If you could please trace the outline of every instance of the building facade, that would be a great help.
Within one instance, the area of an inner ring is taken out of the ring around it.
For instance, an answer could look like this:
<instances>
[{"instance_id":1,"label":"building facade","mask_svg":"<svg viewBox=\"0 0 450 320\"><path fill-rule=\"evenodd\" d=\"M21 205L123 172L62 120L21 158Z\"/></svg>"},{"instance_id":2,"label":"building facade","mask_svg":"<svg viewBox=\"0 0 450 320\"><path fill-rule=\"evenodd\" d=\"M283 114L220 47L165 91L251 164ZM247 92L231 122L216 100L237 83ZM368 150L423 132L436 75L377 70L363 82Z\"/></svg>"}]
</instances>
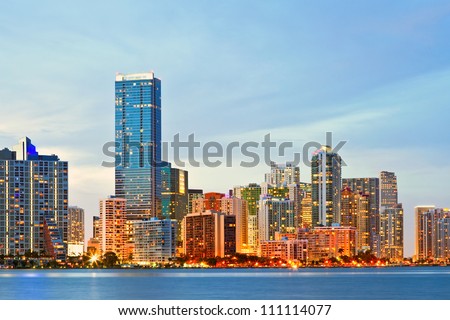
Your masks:
<instances>
[{"instance_id":1,"label":"building facade","mask_svg":"<svg viewBox=\"0 0 450 320\"><path fill-rule=\"evenodd\" d=\"M248 211L247 203L245 200L235 197L225 197L221 199L221 212L227 215L232 215L236 217L236 252L241 253L249 253L248 238Z\"/></svg>"},{"instance_id":2,"label":"building facade","mask_svg":"<svg viewBox=\"0 0 450 320\"><path fill-rule=\"evenodd\" d=\"M104 254L108 252L114 252L121 261L128 260L128 251L126 245L129 238L127 230L126 207L126 199L111 196L110 198L100 200L100 228L99 241L101 245L101 254Z\"/></svg>"},{"instance_id":3,"label":"building facade","mask_svg":"<svg viewBox=\"0 0 450 320\"><path fill-rule=\"evenodd\" d=\"M25 137L11 150L5 149L0 151L0 254L7 255L22 255L29 251L52 256L58 255L58 260L63 260L67 252L67 245L68 235L67 231L68 215L68 163L59 159L57 155L40 155L29 138ZM47 252L54 249L54 252Z\"/></svg>"},{"instance_id":4,"label":"building facade","mask_svg":"<svg viewBox=\"0 0 450 320\"><path fill-rule=\"evenodd\" d=\"M259 241L275 240L275 233L294 233L297 227L297 221L294 209L294 203L292 200L280 198L274 198L271 196L266 196L260 198L259 213Z\"/></svg>"},{"instance_id":5,"label":"building facade","mask_svg":"<svg viewBox=\"0 0 450 320\"><path fill-rule=\"evenodd\" d=\"M85 233L85 223L84 219L85 215L84 209L76 206L69 206L68 209L68 256L80 256L84 253Z\"/></svg>"},{"instance_id":6,"label":"building facade","mask_svg":"<svg viewBox=\"0 0 450 320\"><path fill-rule=\"evenodd\" d=\"M184 252L187 257L193 259L198 259L220 257L232 254L236 252L236 217L232 215L226 215L223 213L211 210L188 214L183 220L183 242Z\"/></svg>"},{"instance_id":7,"label":"building facade","mask_svg":"<svg viewBox=\"0 0 450 320\"><path fill-rule=\"evenodd\" d=\"M160 217L161 213L161 81L155 77L153 72L148 73L128 74L117 74L115 84L115 141L116 145L115 156L115 196L127 200L127 218L131 220L147 219L153 217Z\"/></svg>"},{"instance_id":8,"label":"building facade","mask_svg":"<svg viewBox=\"0 0 450 320\"><path fill-rule=\"evenodd\" d=\"M436 208L433 206L422 206L415 208L416 232L416 248L415 259L420 261L429 260L433 260L446 261L450 256L450 228L449 230L450 213L449 209Z\"/></svg>"},{"instance_id":9,"label":"building facade","mask_svg":"<svg viewBox=\"0 0 450 320\"><path fill-rule=\"evenodd\" d=\"M247 235L248 239L247 246L249 254L256 254L258 250L259 242L258 218L259 210L259 203L261 192L261 185L254 183L252 183L246 186L239 186L234 188L233 194L238 198L245 200L247 204L247 216L248 214L247 223Z\"/></svg>"},{"instance_id":10,"label":"building facade","mask_svg":"<svg viewBox=\"0 0 450 320\"><path fill-rule=\"evenodd\" d=\"M312 197L312 227L323 226L330 226L334 223L340 223L341 179L341 157L336 153L332 152L332 149L328 146L323 146L315 152L314 152L311 163Z\"/></svg>"},{"instance_id":11,"label":"building facade","mask_svg":"<svg viewBox=\"0 0 450 320\"><path fill-rule=\"evenodd\" d=\"M290 240L286 239L279 240L273 240L261 241L260 247L261 257L272 258L278 258L287 261L306 261L308 257L308 241L295 239Z\"/></svg>"},{"instance_id":12,"label":"building facade","mask_svg":"<svg viewBox=\"0 0 450 320\"><path fill-rule=\"evenodd\" d=\"M156 218L152 218L147 220L132 221L133 229L134 250L132 259L134 263L145 266L155 263L168 263L176 256L177 228L177 221L173 219L168 219L160 220Z\"/></svg>"},{"instance_id":13,"label":"building facade","mask_svg":"<svg viewBox=\"0 0 450 320\"><path fill-rule=\"evenodd\" d=\"M391 207L382 207L380 215L380 251L379 256L382 258L386 258L395 261L403 261L403 255L404 246L403 237L403 227L404 223L403 216L404 216L402 204L398 204Z\"/></svg>"},{"instance_id":14,"label":"building facade","mask_svg":"<svg viewBox=\"0 0 450 320\"><path fill-rule=\"evenodd\" d=\"M379 245L380 241L379 237L380 217L380 179L372 177L368 177L364 178L346 178L342 179L342 189L349 188L354 192L357 192L364 195L368 195L369 209L369 221L370 235L369 239L371 251L376 254L379 250Z\"/></svg>"},{"instance_id":15,"label":"building facade","mask_svg":"<svg viewBox=\"0 0 450 320\"><path fill-rule=\"evenodd\" d=\"M328 227L317 227L311 230L305 229L299 229L297 237L301 240L308 240L308 259L311 261L317 261L333 257L346 256L354 256L356 252L356 227L333 226Z\"/></svg>"},{"instance_id":16,"label":"building facade","mask_svg":"<svg viewBox=\"0 0 450 320\"><path fill-rule=\"evenodd\" d=\"M177 232L178 241L181 246L181 239L182 241L181 232L181 226L183 218L188 212L188 172L177 168L172 168L171 164L167 162L163 162L163 165L161 169L162 185L161 200L162 198L162 215L163 219L174 219L177 221L177 225L179 229Z\"/></svg>"}]
</instances>

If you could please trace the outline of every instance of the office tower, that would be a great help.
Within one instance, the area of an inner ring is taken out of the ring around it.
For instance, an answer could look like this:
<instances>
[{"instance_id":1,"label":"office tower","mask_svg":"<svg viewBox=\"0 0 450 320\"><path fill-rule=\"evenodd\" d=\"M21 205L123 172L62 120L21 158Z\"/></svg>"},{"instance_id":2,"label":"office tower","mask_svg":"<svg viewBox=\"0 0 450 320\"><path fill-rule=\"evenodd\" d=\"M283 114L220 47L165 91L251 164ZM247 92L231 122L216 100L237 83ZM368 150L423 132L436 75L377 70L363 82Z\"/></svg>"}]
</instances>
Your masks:
<instances>
[{"instance_id":1,"label":"office tower","mask_svg":"<svg viewBox=\"0 0 450 320\"><path fill-rule=\"evenodd\" d=\"M448 209L436 208L433 206L421 206L415 208L416 230L416 250L415 259L420 261L429 260L445 260L450 257L449 250L450 250L449 225L450 213Z\"/></svg>"},{"instance_id":2,"label":"office tower","mask_svg":"<svg viewBox=\"0 0 450 320\"><path fill-rule=\"evenodd\" d=\"M115 131L116 153L115 182L115 195L120 198L126 199L126 209L127 219L134 220L153 217L160 217L161 211L161 81L154 77L154 72L148 73L126 74L117 74L115 84Z\"/></svg>"},{"instance_id":3,"label":"office tower","mask_svg":"<svg viewBox=\"0 0 450 320\"><path fill-rule=\"evenodd\" d=\"M85 228L84 221L84 209L80 208L76 206L69 206L68 209L68 256L81 256L84 251L84 242L85 236L84 232Z\"/></svg>"},{"instance_id":4,"label":"office tower","mask_svg":"<svg viewBox=\"0 0 450 320\"><path fill-rule=\"evenodd\" d=\"M176 256L177 228L177 221L168 219L160 220L156 218L152 218L147 220L131 221L132 225L134 240L134 245L133 262L140 265L149 265L155 262L158 263L168 263Z\"/></svg>"},{"instance_id":5,"label":"office tower","mask_svg":"<svg viewBox=\"0 0 450 320\"><path fill-rule=\"evenodd\" d=\"M305 229L299 229L297 235L298 239L308 241L308 259L311 261L316 261L333 257L346 256L350 257L355 255L356 251L356 227L336 226L326 227L317 227L311 230Z\"/></svg>"},{"instance_id":6,"label":"office tower","mask_svg":"<svg viewBox=\"0 0 450 320\"><path fill-rule=\"evenodd\" d=\"M259 241L274 240L276 232L285 233L294 233L297 227L296 223L297 219L294 210L294 201L287 199L275 198L271 196L265 196L260 199L258 220L259 219Z\"/></svg>"},{"instance_id":7,"label":"office tower","mask_svg":"<svg viewBox=\"0 0 450 320\"><path fill-rule=\"evenodd\" d=\"M322 146L320 150L319 148L313 155L311 163L312 183L312 227L323 226L329 226L334 223L340 223L341 177L341 158L337 153L333 153L331 148L328 146Z\"/></svg>"},{"instance_id":8,"label":"office tower","mask_svg":"<svg viewBox=\"0 0 450 320\"><path fill-rule=\"evenodd\" d=\"M380 245L381 251L379 255L382 258L387 258L396 261L401 261L403 258L403 211L402 204L397 204L390 207L383 207L380 214Z\"/></svg>"},{"instance_id":9,"label":"office tower","mask_svg":"<svg viewBox=\"0 0 450 320\"><path fill-rule=\"evenodd\" d=\"M161 190L162 208L162 217L165 219L176 219L178 228L177 235L179 244L181 245L182 238L181 233L181 226L183 218L188 212L188 173L187 171L171 167L171 164L167 162L163 162L161 170L162 186Z\"/></svg>"},{"instance_id":10,"label":"office tower","mask_svg":"<svg viewBox=\"0 0 450 320\"><path fill-rule=\"evenodd\" d=\"M261 193L261 186L255 183L252 183L247 186L239 186L234 188L233 194L238 198L242 199L246 201L247 205L248 223L247 221L248 229L248 234L247 232L248 242L247 246L248 248L248 253L257 253L259 242L258 222L259 202L260 197Z\"/></svg>"},{"instance_id":11,"label":"office tower","mask_svg":"<svg viewBox=\"0 0 450 320\"><path fill-rule=\"evenodd\" d=\"M300 223L302 228L311 228L312 224L312 188L310 183L306 183L302 182L300 184L301 203L300 201L300 214L301 218L298 223Z\"/></svg>"},{"instance_id":12,"label":"office tower","mask_svg":"<svg viewBox=\"0 0 450 320\"><path fill-rule=\"evenodd\" d=\"M114 252L121 261L128 260L126 244L128 240L126 221L126 199L110 196L109 198L100 200L100 217L101 229L99 237L99 240L101 244L101 253L104 254L108 252Z\"/></svg>"},{"instance_id":13,"label":"office tower","mask_svg":"<svg viewBox=\"0 0 450 320\"><path fill-rule=\"evenodd\" d=\"M380 221L379 217L380 209L380 178L343 178L342 181L342 189L349 188L354 192L357 192L363 194L368 195L369 206L369 210L370 244L370 248L373 253L379 252L379 229Z\"/></svg>"},{"instance_id":14,"label":"office tower","mask_svg":"<svg viewBox=\"0 0 450 320\"><path fill-rule=\"evenodd\" d=\"M232 254L236 252L236 217L232 215L226 215L223 213L211 210L188 214L183 220L183 231L184 229L183 242L184 252L186 256L192 259L223 257Z\"/></svg>"},{"instance_id":15,"label":"office tower","mask_svg":"<svg viewBox=\"0 0 450 320\"><path fill-rule=\"evenodd\" d=\"M300 184L300 171L299 167L294 165L290 163L286 163L285 165L279 164L274 163L272 160L271 164L271 168L270 173L265 173L265 182L271 185L279 185Z\"/></svg>"},{"instance_id":16,"label":"office tower","mask_svg":"<svg viewBox=\"0 0 450 320\"><path fill-rule=\"evenodd\" d=\"M220 211L228 215L232 215L236 217L236 252L241 253L249 253L248 246L248 211L247 203L245 200L235 197L225 197L221 199L221 207Z\"/></svg>"},{"instance_id":17,"label":"office tower","mask_svg":"<svg viewBox=\"0 0 450 320\"><path fill-rule=\"evenodd\" d=\"M398 199L397 178L394 172L381 171L380 176L380 207L392 207L398 205Z\"/></svg>"},{"instance_id":18,"label":"office tower","mask_svg":"<svg viewBox=\"0 0 450 320\"><path fill-rule=\"evenodd\" d=\"M54 257L58 260L64 260L67 252L67 226L68 204L68 163L59 159L57 155L40 155L28 137L21 138L18 145L14 146L12 151L6 148L0 152L0 254L7 255L22 255L29 251L39 253L45 252L46 254Z\"/></svg>"},{"instance_id":19,"label":"office tower","mask_svg":"<svg viewBox=\"0 0 450 320\"><path fill-rule=\"evenodd\" d=\"M188 213L194 213L193 208L192 203L193 205L193 200L200 199L198 198L203 198L203 190L201 189L188 189Z\"/></svg>"}]
</instances>

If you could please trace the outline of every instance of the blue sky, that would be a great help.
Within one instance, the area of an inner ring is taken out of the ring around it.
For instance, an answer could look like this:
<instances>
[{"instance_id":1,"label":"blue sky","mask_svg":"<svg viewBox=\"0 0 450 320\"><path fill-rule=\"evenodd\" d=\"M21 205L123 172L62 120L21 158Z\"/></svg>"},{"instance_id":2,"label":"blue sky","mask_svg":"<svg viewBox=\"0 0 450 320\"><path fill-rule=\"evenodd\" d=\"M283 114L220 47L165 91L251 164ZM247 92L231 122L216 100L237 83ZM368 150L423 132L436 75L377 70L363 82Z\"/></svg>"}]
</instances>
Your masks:
<instances>
[{"instance_id":1,"label":"blue sky","mask_svg":"<svg viewBox=\"0 0 450 320\"><path fill-rule=\"evenodd\" d=\"M450 177L448 126L450 118L450 4L446 1L339 1L265 1L170 1L101 1L93 3L85 1L65 3L58 1L4 1L0 13L0 146L11 146L22 136L29 136L41 152L56 153L70 162L70 204L85 207L88 219L97 212L98 199L114 192L113 169L102 168L102 144L114 139L114 77L116 72L130 73L153 70L163 82L163 140L170 140L178 132L182 138L193 132L201 142L260 141L269 132L276 141L292 141L299 146L308 141L324 142L325 132L333 132L335 141L349 141L340 152L348 166L343 169L344 177L377 176L380 170L396 171L399 181L399 196L405 207L405 223L406 255L412 255L414 250L413 207L420 204L450 205L448 181ZM266 167L262 165L255 168L189 168L191 186L213 191L225 191L235 185L262 181ZM309 181L309 168L301 166L302 180Z\"/></svg>"}]
</instances>

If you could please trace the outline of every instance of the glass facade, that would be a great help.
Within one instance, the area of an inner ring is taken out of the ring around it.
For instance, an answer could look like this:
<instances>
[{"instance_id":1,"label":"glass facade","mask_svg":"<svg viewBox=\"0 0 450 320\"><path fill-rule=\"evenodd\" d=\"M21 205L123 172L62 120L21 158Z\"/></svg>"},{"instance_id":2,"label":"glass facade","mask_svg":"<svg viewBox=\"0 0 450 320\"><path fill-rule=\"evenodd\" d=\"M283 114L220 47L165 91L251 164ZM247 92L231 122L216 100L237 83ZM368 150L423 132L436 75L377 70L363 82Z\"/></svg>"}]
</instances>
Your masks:
<instances>
[{"instance_id":1,"label":"glass facade","mask_svg":"<svg viewBox=\"0 0 450 320\"><path fill-rule=\"evenodd\" d=\"M127 200L127 219L135 220L161 216L161 173L160 169L161 157L161 81L151 73L127 74L129 75L117 74L115 84L115 131L116 153L115 186L116 196Z\"/></svg>"}]
</instances>

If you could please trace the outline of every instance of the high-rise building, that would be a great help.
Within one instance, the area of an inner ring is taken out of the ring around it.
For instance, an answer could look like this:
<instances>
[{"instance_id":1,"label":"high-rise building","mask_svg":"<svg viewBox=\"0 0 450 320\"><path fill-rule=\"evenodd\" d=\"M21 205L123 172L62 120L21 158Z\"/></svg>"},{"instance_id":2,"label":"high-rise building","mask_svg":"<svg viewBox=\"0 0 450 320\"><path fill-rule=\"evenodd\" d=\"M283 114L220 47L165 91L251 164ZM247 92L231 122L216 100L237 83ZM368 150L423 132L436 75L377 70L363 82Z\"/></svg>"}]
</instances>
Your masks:
<instances>
[{"instance_id":1,"label":"high-rise building","mask_svg":"<svg viewBox=\"0 0 450 320\"><path fill-rule=\"evenodd\" d=\"M247 203L245 200L235 197L225 197L221 199L221 212L227 215L234 215L236 218L236 252L241 253L249 253L248 244L248 211Z\"/></svg>"},{"instance_id":2,"label":"high-rise building","mask_svg":"<svg viewBox=\"0 0 450 320\"><path fill-rule=\"evenodd\" d=\"M350 188L353 192L368 195L369 207L369 220L370 236L369 240L370 244L370 248L374 254L379 251L379 229L380 221L379 217L380 209L380 202L379 198L380 196L380 182L379 178L372 178L346 178L342 179L342 189Z\"/></svg>"},{"instance_id":3,"label":"high-rise building","mask_svg":"<svg viewBox=\"0 0 450 320\"><path fill-rule=\"evenodd\" d=\"M226 215L223 213L211 210L188 214L183 220L183 242L184 252L187 257L195 259L221 257L232 254L236 252L236 217L232 215Z\"/></svg>"},{"instance_id":4,"label":"high-rise building","mask_svg":"<svg viewBox=\"0 0 450 320\"><path fill-rule=\"evenodd\" d=\"M310 183L306 183L302 182L300 184L301 202L300 209L300 213L301 219L299 219L299 223L300 223L302 228L311 228L312 224L312 188Z\"/></svg>"},{"instance_id":5,"label":"high-rise building","mask_svg":"<svg viewBox=\"0 0 450 320\"><path fill-rule=\"evenodd\" d=\"M415 208L416 222L416 249L415 260L444 260L450 258L450 213L449 209L436 208L433 206L421 206Z\"/></svg>"},{"instance_id":6,"label":"high-rise building","mask_svg":"<svg viewBox=\"0 0 450 320\"><path fill-rule=\"evenodd\" d=\"M259 219L259 241L274 240L276 232L283 233L294 233L297 227L297 221L294 209L294 201L292 200L280 198L275 198L271 196L266 196L260 198L259 213L258 217Z\"/></svg>"},{"instance_id":7,"label":"high-rise building","mask_svg":"<svg viewBox=\"0 0 450 320\"><path fill-rule=\"evenodd\" d=\"M21 138L18 145L14 146L12 151L6 148L0 151L0 254L7 255L22 255L28 251L40 253L44 252L59 259L64 261L67 249L68 181L68 163L59 159L57 155L40 155L28 137Z\"/></svg>"},{"instance_id":8,"label":"high-rise building","mask_svg":"<svg viewBox=\"0 0 450 320\"><path fill-rule=\"evenodd\" d=\"M100 221L101 225L99 239L101 246L101 253L104 254L108 252L114 252L120 260L128 260L126 244L128 240L126 220L126 199L110 196L109 198L100 200Z\"/></svg>"},{"instance_id":9,"label":"high-rise building","mask_svg":"<svg viewBox=\"0 0 450 320\"><path fill-rule=\"evenodd\" d=\"M403 260L403 210L402 205L398 203L398 195L397 178L394 172L381 171L380 176L380 223L379 240L380 238L379 252L375 252L378 256L395 260Z\"/></svg>"},{"instance_id":10,"label":"high-rise building","mask_svg":"<svg viewBox=\"0 0 450 320\"><path fill-rule=\"evenodd\" d=\"M167 162L163 162L163 165L161 169L162 185L161 197L162 199L162 217L165 219L175 219L177 222L178 229L177 233L178 241L181 245L181 226L183 218L188 212L188 173L187 171L171 167L171 164Z\"/></svg>"},{"instance_id":11,"label":"high-rise building","mask_svg":"<svg viewBox=\"0 0 450 320\"><path fill-rule=\"evenodd\" d=\"M380 207L392 207L398 205L398 195L397 178L394 172L381 171L380 176Z\"/></svg>"},{"instance_id":12,"label":"high-rise building","mask_svg":"<svg viewBox=\"0 0 450 320\"><path fill-rule=\"evenodd\" d=\"M155 262L160 263L168 263L171 259L175 257L176 252L177 226L177 221L168 219L160 220L156 218L152 218L147 220L131 221L132 225L134 242L133 262L144 266Z\"/></svg>"},{"instance_id":13,"label":"high-rise building","mask_svg":"<svg viewBox=\"0 0 450 320\"><path fill-rule=\"evenodd\" d=\"M341 226L351 226L356 228L356 249L359 251L365 251L370 249L370 235L369 212L369 195L358 192L353 192L348 186L341 191Z\"/></svg>"},{"instance_id":14,"label":"high-rise building","mask_svg":"<svg viewBox=\"0 0 450 320\"><path fill-rule=\"evenodd\" d=\"M448 261L450 257L450 214L447 210L447 214L442 218L437 221L437 240L436 259L444 261Z\"/></svg>"},{"instance_id":15,"label":"high-rise building","mask_svg":"<svg viewBox=\"0 0 450 320\"><path fill-rule=\"evenodd\" d=\"M148 73L126 74L117 74L115 84L115 131L116 153L115 180L115 195L126 200L126 209L127 219L134 220L155 217L160 217L161 213L161 81L155 77L153 72Z\"/></svg>"},{"instance_id":16,"label":"high-rise building","mask_svg":"<svg viewBox=\"0 0 450 320\"><path fill-rule=\"evenodd\" d=\"M425 260L433 258L433 248L432 241L434 230L432 222L436 216L432 213L435 208L434 204L433 206L419 206L415 207L415 238L416 242L415 249L415 260Z\"/></svg>"},{"instance_id":17,"label":"high-rise building","mask_svg":"<svg viewBox=\"0 0 450 320\"><path fill-rule=\"evenodd\" d=\"M258 249L259 243L258 218L259 207L259 203L261 192L261 186L255 183L252 183L247 186L239 186L234 188L233 194L238 198L245 200L247 204L247 212L248 216L247 223L248 230L247 234L248 240L247 246L248 250L248 253L256 254Z\"/></svg>"},{"instance_id":18,"label":"high-rise building","mask_svg":"<svg viewBox=\"0 0 450 320\"><path fill-rule=\"evenodd\" d=\"M390 207L382 207L380 215L380 251L379 256L382 258L387 258L395 261L399 261L403 260L403 215L403 211L402 204L397 204Z\"/></svg>"},{"instance_id":19,"label":"high-rise building","mask_svg":"<svg viewBox=\"0 0 450 320\"><path fill-rule=\"evenodd\" d=\"M85 210L76 206L68 206L68 237L67 241L68 245L68 256L80 256L83 254L84 250L85 235L84 232L85 228L84 219Z\"/></svg>"},{"instance_id":20,"label":"high-rise building","mask_svg":"<svg viewBox=\"0 0 450 320\"><path fill-rule=\"evenodd\" d=\"M330 226L334 223L340 223L341 179L341 157L336 153L332 152L332 149L328 146L322 146L320 150L319 148L313 155L311 163L312 183L312 227L323 226Z\"/></svg>"}]
</instances>

